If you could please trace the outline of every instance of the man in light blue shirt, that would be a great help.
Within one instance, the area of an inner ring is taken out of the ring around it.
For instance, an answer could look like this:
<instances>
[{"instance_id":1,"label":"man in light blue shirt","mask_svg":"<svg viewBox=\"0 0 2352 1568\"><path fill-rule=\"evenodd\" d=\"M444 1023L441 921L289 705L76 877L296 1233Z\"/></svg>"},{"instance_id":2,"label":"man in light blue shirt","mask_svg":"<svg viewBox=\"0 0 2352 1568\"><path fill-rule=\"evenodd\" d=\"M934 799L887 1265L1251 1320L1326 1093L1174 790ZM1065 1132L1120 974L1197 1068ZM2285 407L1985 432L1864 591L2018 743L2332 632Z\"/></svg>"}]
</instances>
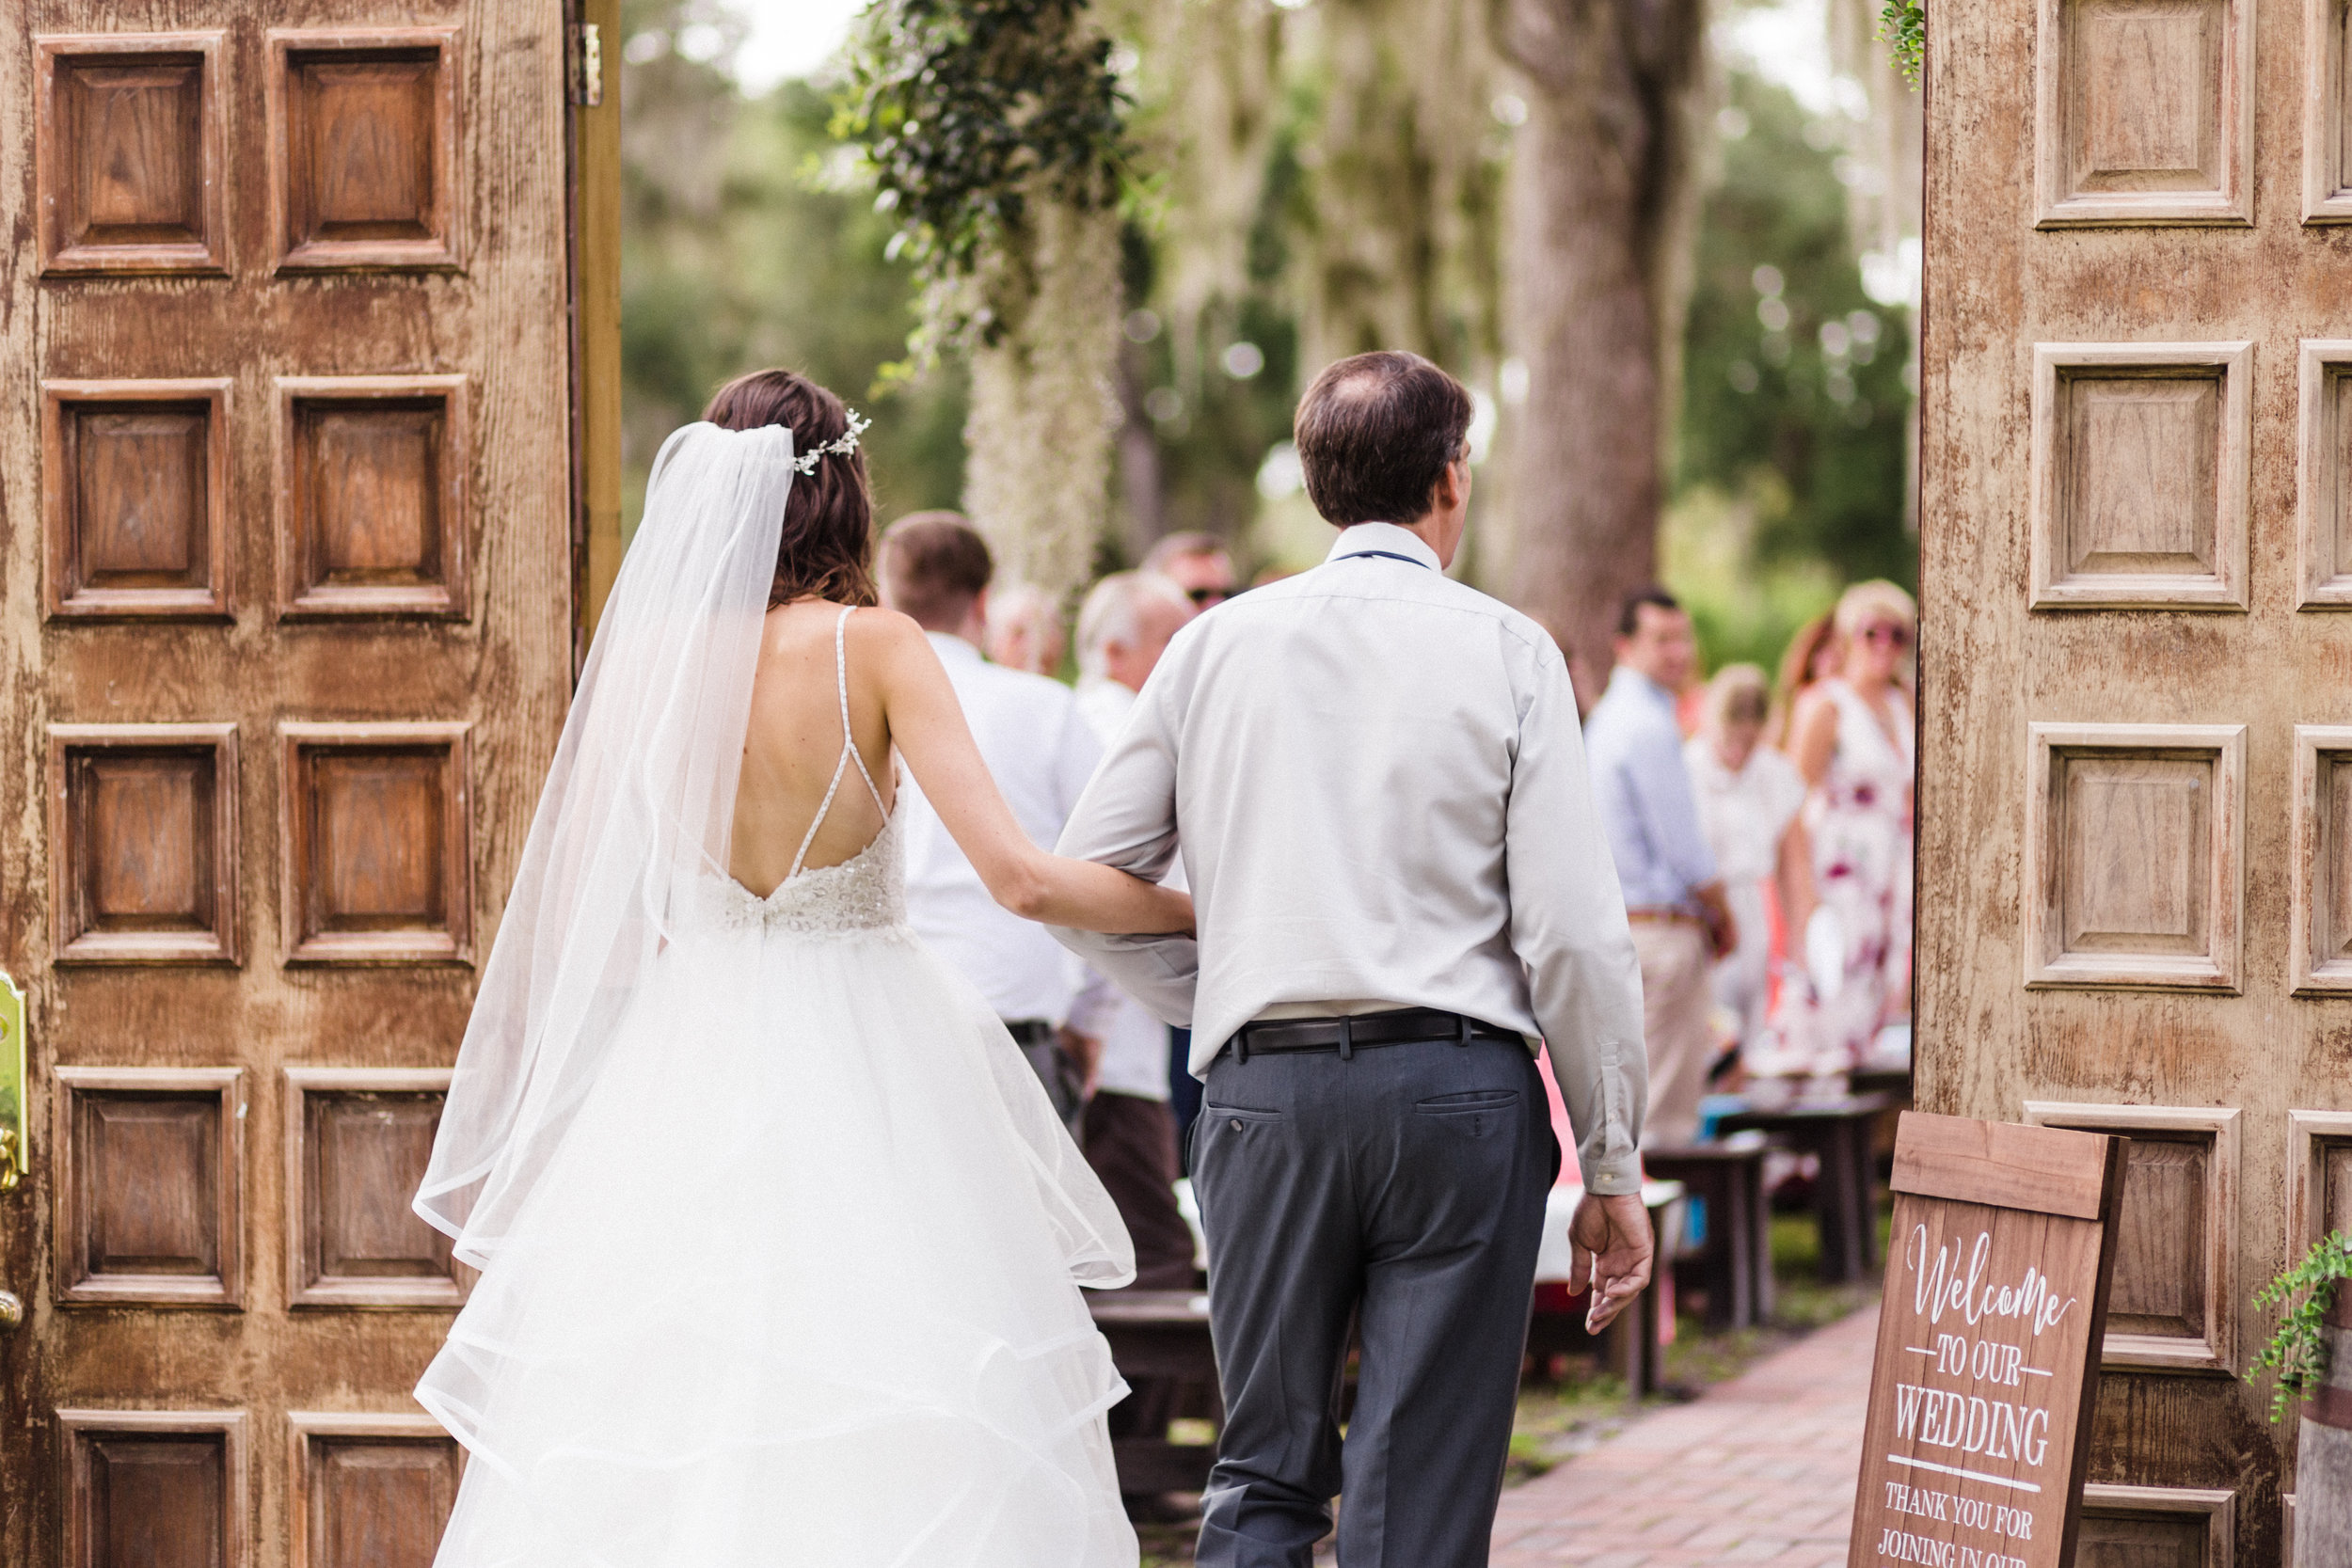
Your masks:
<instances>
[{"instance_id":1,"label":"man in light blue shirt","mask_svg":"<svg viewBox=\"0 0 2352 1568\"><path fill-rule=\"evenodd\" d=\"M1694 673L1695 647L1689 617L1669 594L1654 586L1629 596L1620 614L1615 666L1606 691L1586 720L1584 740L1597 813L1619 875L1642 974L1649 1083L1644 1143L1670 1147L1693 1141L1713 1046L1710 963L1736 947L1737 934L1686 768L1675 696Z\"/></svg>"}]
</instances>

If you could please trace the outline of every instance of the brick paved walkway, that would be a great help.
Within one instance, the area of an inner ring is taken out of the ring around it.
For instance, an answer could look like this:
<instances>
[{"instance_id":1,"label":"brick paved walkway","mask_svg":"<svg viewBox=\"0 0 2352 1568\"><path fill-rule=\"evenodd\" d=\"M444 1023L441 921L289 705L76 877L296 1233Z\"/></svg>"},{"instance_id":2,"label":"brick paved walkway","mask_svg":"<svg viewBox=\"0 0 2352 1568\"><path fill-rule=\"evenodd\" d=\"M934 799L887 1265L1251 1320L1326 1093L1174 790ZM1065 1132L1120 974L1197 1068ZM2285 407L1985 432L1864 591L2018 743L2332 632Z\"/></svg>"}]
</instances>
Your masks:
<instances>
[{"instance_id":1,"label":"brick paved walkway","mask_svg":"<svg viewBox=\"0 0 2352 1568\"><path fill-rule=\"evenodd\" d=\"M1730 1564L1797 1568L1844 1568L1877 1318L1873 1307L1815 1333L1691 1402L1643 1417L1600 1446L1503 1495L1494 1537L1493 1568L1708 1568Z\"/></svg>"}]
</instances>

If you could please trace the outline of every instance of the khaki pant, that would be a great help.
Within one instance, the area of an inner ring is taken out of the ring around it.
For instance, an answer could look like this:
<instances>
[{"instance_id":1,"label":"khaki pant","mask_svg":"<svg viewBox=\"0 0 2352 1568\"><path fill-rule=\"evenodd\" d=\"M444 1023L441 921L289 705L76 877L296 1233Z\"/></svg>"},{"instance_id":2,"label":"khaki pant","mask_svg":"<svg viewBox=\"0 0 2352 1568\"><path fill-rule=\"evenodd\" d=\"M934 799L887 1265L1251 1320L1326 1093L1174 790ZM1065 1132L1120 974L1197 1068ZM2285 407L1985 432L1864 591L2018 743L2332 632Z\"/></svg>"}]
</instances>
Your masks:
<instances>
[{"instance_id":1,"label":"khaki pant","mask_svg":"<svg viewBox=\"0 0 2352 1568\"><path fill-rule=\"evenodd\" d=\"M1648 1098L1643 1143L1655 1146L1678 1146L1696 1140L1699 1106L1716 1043L1711 1020L1710 956L1705 930L1694 923L1637 921L1631 927L1643 984L1648 1077Z\"/></svg>"}]
</instances>

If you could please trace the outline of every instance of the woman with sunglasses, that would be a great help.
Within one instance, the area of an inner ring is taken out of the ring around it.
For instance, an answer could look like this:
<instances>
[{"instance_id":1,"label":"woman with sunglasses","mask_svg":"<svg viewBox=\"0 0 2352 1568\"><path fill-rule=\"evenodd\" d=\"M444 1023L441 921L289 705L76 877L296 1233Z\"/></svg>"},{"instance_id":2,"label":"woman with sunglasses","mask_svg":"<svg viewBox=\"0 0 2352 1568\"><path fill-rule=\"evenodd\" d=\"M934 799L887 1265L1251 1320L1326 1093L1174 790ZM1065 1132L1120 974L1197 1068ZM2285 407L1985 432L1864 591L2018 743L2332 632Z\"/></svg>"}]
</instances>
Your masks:
<instances>
[{"instance_id":1,"label":"woman with sunglasses","mask_svg":"<svg viewBox=\"0 0 2352 1568\"><path fill-rule=\"evenodd\" d=\"M1862 1061L1881 1027L1910 1017L1915 716L1904 677L1917 623L1912 596L1891 582L1874 579L1848 588L1833 617L1843 655L1836 673L1815 684L1797 701L1789 750L1809 792L1803 811L1821 911L1804 940L1813 993L1784 997L1783 1041L1810 1060L1815 1075L1844 1072Z\"/></svg>"}]
</instances>

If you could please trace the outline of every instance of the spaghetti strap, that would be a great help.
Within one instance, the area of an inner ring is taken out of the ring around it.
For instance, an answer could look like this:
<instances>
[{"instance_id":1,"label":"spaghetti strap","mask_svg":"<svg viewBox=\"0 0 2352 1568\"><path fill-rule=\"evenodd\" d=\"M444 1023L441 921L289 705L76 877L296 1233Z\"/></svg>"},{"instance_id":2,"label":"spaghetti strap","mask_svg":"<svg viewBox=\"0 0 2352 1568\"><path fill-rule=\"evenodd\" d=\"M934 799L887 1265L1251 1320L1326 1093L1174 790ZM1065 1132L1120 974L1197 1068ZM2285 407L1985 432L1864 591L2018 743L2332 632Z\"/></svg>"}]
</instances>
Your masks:
<instances>
[{"instance_id":1,"label":"spaghetti strap","mask_svg":"<svg viewBox=\"0 0 2352 1568\"><path fill-rule=\"evenodd\" d=\"M853 612L853 608L845 608L836 623L836 677L846 754L855 765L879 810L887 820L889 811L862 756L855 747L851 736L846 675L846 648L844 639L847 622Z\"/></svg>"},{"instance_id":2,"label":"spaghetti strap","mask_svg":"<svg viewBox=\"0 0 2352 1568\"><path fill-rule=\"evenodd\" d=\"M825 795L799 847L786 879L791 879L803 871L807 854L819 829L827 818L850 763L853 760L876 804L887 819L888 812L870 774L853 743L847 695L845 634L847 622L853 612L853 607L845 607L836 621L835 637L836 687L843 729L843 749L834 768Z\"/></svg>"}]
</instances>

